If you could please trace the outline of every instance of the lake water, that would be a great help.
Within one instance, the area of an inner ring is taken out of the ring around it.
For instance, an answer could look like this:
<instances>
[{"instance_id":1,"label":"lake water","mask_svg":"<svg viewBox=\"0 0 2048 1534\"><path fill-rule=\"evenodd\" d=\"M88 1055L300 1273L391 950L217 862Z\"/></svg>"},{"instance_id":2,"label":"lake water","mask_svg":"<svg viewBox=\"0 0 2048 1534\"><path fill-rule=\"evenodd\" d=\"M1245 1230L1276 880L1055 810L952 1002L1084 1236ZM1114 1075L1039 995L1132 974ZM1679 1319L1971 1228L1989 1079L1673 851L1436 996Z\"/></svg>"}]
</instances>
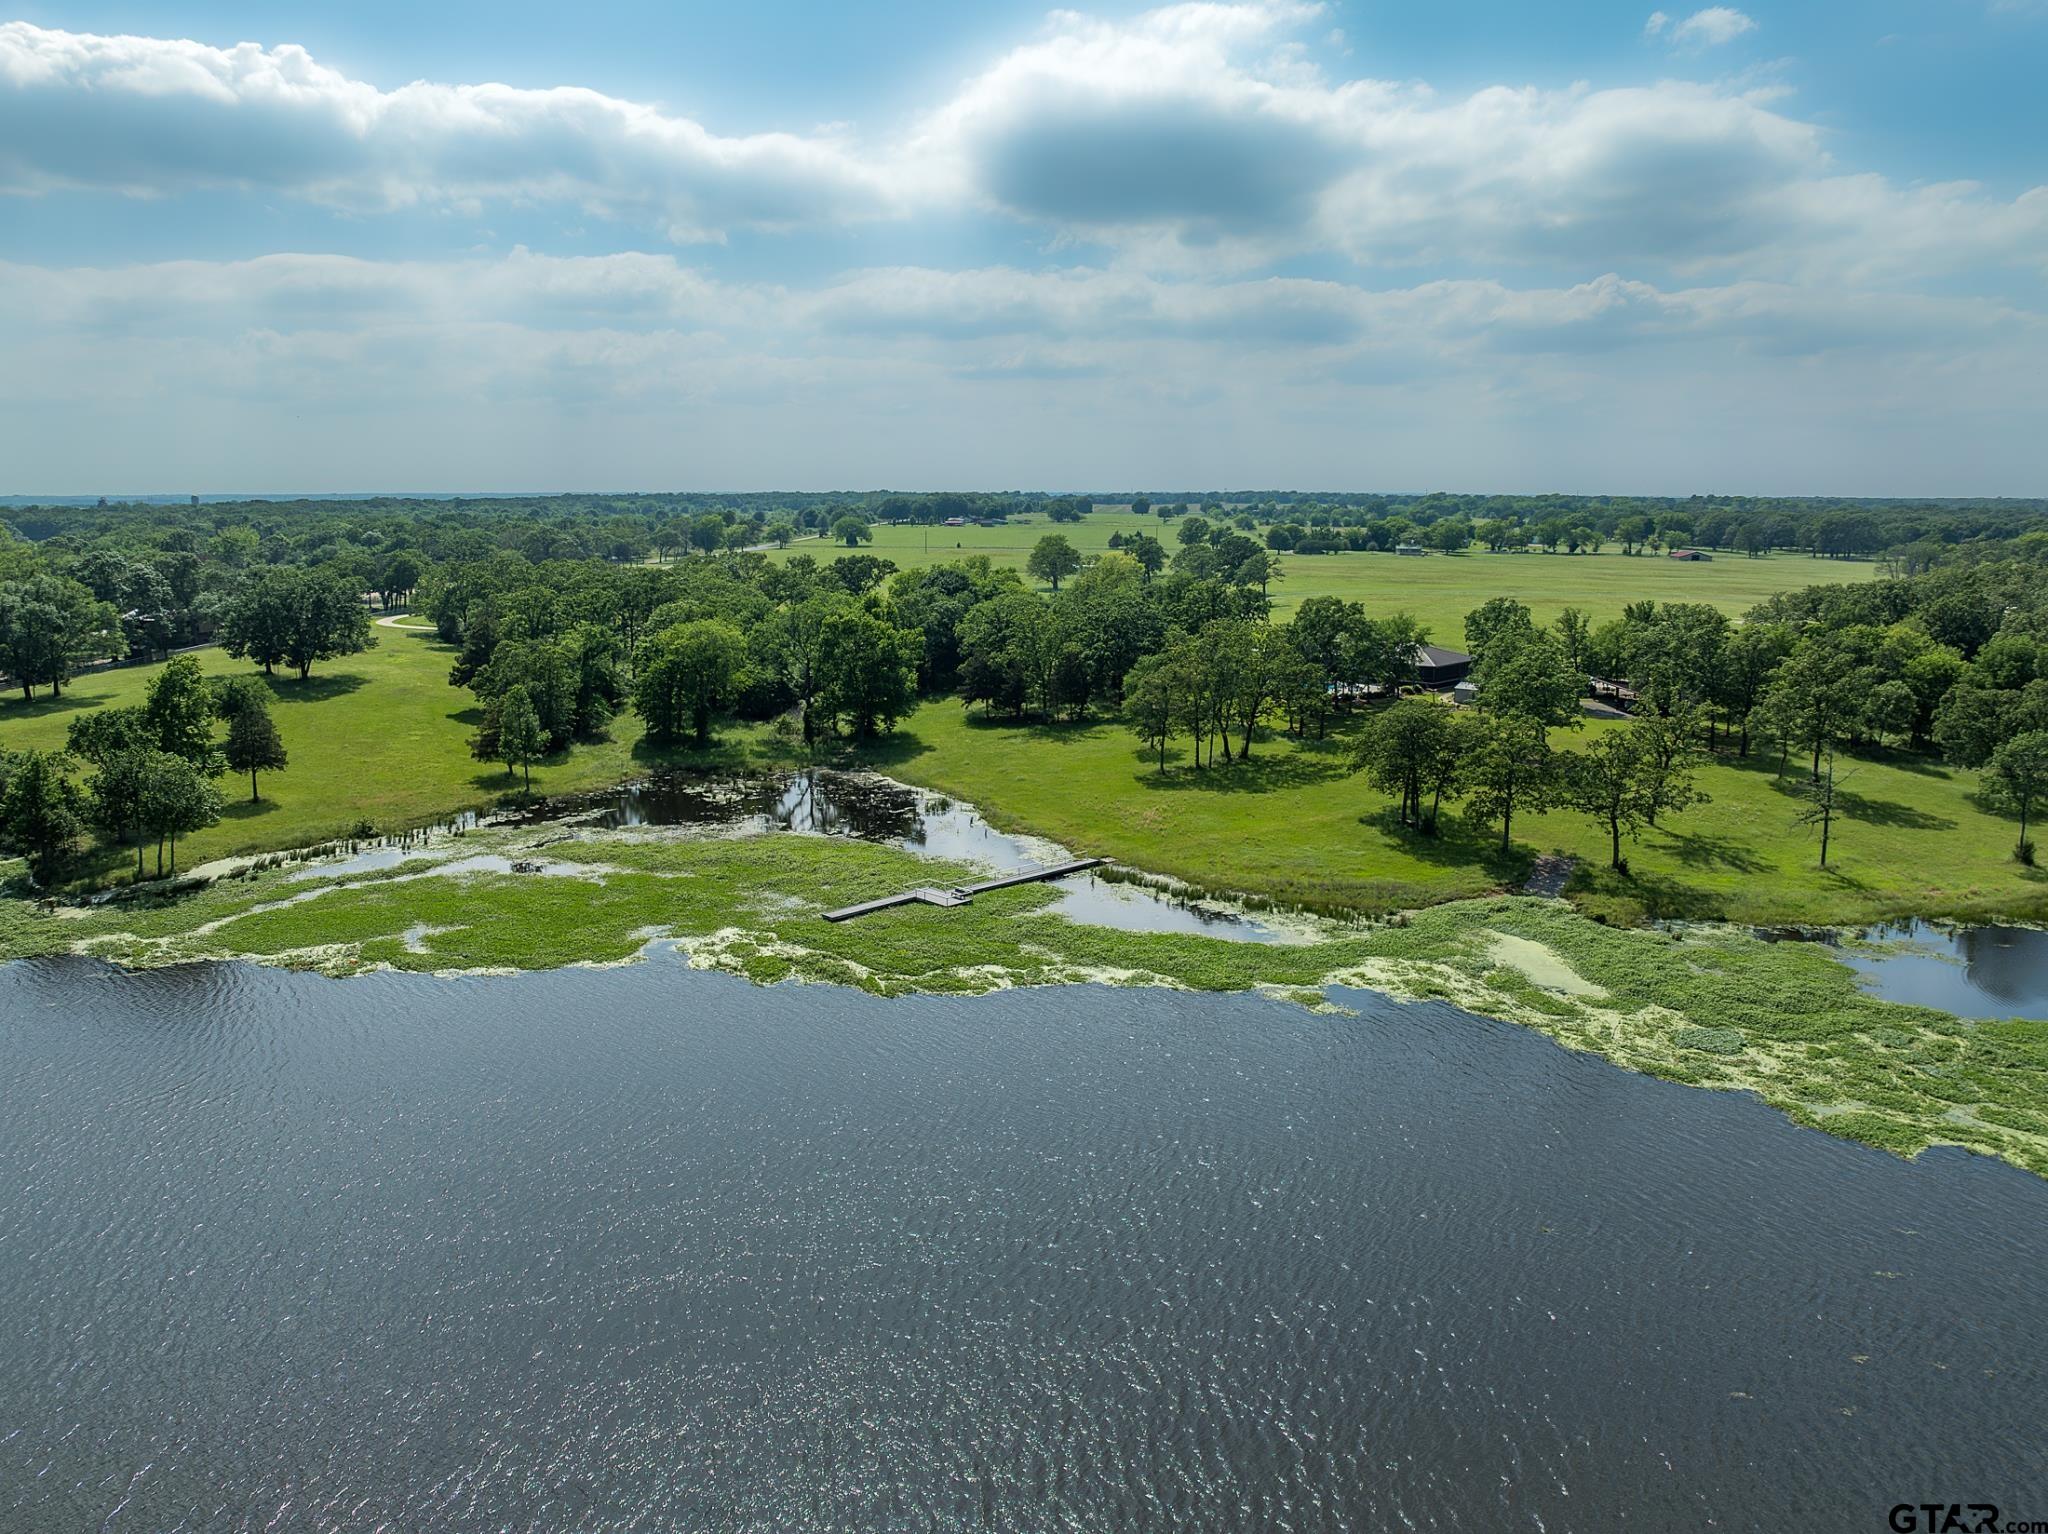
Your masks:
<instances>
[{"instance_id":1,"label":"lake water","mask_svg":"<svg viewBox=\"0 0 2048 1534\"><path fill-rule=\"evenodd\" d=\"M127 975L81 959L0 967L0 1529L1376 1530L1873 1529L1894 1502L1957 1498L2047 1517L2048 1184L1991 1161L1937 1151L1912 1164L1793 1126L1751 1100L1637 1078L1512 1026L1347 991L1358 1017L1319 1017L1262 1000L1083 987L887 1001L826 987L757 988L662 957L628 968L449 981L390 974L343 982L226 964Z\"/></svg>"}]
</instances>

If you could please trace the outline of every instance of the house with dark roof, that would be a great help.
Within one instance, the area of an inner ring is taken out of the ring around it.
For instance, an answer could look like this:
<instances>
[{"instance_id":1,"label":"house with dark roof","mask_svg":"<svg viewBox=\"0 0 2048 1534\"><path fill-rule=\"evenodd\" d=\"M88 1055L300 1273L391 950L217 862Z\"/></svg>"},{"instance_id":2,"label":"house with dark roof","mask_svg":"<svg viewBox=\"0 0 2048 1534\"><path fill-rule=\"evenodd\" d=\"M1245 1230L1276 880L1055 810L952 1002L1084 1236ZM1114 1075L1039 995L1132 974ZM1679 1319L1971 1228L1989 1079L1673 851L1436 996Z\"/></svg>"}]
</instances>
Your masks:
<instances>
[{"instance_id":1,"label":"house with dark roof","mask_svg":"<svg viewBox=\"0 0 2048 1534\"><path fill-rule=\"evenodd\" d=\"M1467 677L1473 667L1473 657L1466 653L1427 644L1412 647L1411 655L1420 685L1434 689L1450 688Z\"/></svg>"}]
</instances>

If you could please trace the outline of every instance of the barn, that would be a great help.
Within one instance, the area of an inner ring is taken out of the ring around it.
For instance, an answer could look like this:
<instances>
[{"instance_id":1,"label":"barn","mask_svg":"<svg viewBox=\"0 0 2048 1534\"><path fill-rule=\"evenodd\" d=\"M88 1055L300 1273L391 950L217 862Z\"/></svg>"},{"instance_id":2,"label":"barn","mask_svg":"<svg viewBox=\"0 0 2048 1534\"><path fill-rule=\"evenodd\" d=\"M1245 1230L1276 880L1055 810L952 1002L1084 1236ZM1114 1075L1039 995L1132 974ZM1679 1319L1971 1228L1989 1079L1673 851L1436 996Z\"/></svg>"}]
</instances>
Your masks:
<instances>
[{"instance_id":1,"label":"barn","mask_svg":"<svg viewBox=\"0 0 2048 1534\"><path fill-rule=\"evenodd\" d=\"M1447 689L1466 679L1473 667L1473 657L1466 653L1427 644L1414 646L1411 653L1416 669L1418 682L1423 686L1434 689Z\"/></svg>"}]
</instances>

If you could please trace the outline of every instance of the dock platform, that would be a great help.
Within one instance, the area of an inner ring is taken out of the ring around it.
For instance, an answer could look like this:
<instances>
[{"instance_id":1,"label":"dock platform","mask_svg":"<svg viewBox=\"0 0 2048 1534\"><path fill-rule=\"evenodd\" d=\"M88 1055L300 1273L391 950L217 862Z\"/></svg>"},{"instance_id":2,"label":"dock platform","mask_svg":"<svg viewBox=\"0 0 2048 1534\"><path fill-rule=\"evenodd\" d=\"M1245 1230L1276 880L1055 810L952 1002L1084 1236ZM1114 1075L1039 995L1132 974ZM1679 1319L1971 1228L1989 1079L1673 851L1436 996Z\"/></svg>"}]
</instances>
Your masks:
<instances>
[{"instance_id":1,"label":"dock platform","mask_svg":"<svg viewBox=\"0 0 2048 1534\"><path fill-rule=\"evenodd\" d=\"M949 888L921 887L895 895L852 905L823 913L825 921L838 923L904 905L919 904L941 907L954 907L969 904L976 895L1023 884L1049 881L1104 865L1108 860L1101 858L1083 858L1044 868L1024 870L974 884Z\"/></svg>"}]
</instances>

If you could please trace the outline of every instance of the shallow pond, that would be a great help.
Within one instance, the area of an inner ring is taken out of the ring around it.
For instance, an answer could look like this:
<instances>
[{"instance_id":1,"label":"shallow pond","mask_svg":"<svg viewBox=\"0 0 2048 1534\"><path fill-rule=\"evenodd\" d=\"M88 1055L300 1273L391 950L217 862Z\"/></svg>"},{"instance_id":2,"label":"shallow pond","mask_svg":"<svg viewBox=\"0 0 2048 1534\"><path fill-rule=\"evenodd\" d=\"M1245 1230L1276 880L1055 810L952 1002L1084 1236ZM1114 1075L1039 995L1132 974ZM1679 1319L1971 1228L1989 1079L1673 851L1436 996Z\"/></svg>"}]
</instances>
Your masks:
<instances>
[{"instance_id":1,"label":"shallow pond","mask_svg":"<svg viewBox=\"0 0 2048 1534\"><path fill-rule=\"evenodd\" d=\"M2048 1018L2048 931L2009 927L1946 927L1919 921L1870 929L1861 936L1884 947L1875 952L1851 945L1843 948L1839 958L1862 975L1865 989L1886 999L1932 1007L1969 1018Z\"/></svg>"},{"instance_id":2,"label":"shallow pond","mask_svg":"<svg viewBox=\"0 0 2048 1534\"><path fill-rule=\"evenodd\" d=\"M2048 1184L1999 1163L1936 1150L1914 1163L1794 1127L1750 1099L1655 1082L1445 1006L1340 992L1357 1017L1322 1017L1250 997L1076 988L888 1001L819 985L760 988L661 959L625 969L447 981L388 973L346 982L229 964L126 973L78 959L0 967L0 1508L0 1528L193 1530L995 1528L1015 1530L1882 1528L1893 1503L1954 1496L2021 1512L2046 1505Z\"/></svg>"},{"instance_id":3,"label":"shallow pond","mask_svg":"<svg viewBox=\"0 0 2048 1534\"><path fill-rule=\"evenodd\" d=\"M550 803L522 823L537 824L569 819L610 830L647 826L699 826L724 830L850 837L897 846L932 859L973 862L1003 874L1051 863L1072 855L1050 843L998 831L971 807L937 794L870 775L812 769L738 774L665 773L596 795ZM1072 920L1123 930L1180 933L1251 942L1289 941L1295 934L1279 924L1141 885L1087 873L1057 882L1053 911ZM423 842L367 848L339 860L309 865L302 878L388 870L427 853Z\"/></svg>"}]
</instances>

